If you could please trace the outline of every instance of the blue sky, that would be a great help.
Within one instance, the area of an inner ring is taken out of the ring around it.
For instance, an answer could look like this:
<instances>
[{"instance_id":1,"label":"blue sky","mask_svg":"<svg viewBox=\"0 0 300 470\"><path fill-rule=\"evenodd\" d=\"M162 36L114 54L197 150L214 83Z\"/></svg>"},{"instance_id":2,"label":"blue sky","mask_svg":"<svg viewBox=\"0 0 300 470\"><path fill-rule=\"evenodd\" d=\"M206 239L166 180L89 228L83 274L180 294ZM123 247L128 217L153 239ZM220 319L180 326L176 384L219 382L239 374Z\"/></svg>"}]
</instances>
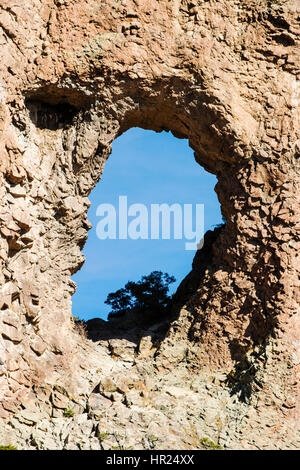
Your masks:
<instances>
[{"instance_id":1,"label":"blue sky","mask_svg":"<svg viewBox=\"0 0 300 470\"><path fill-rule=\"evenodd\" d=\"M106 163L102 177L90 195L91 206L89 210L88 217L93 226L89 233L88 240L83 251L86 261L81 270L71 278L77 283L77 290L72 299L72 308L73 314L84 320L97 317L106 318L111 309L104 302L108 294L124 286L128 280L136 281L154 270L160 270L175 276L177 282L171 285L170 292L174 291L190 270L195 251L185 250L185 240L150 240L118 240L99 240L96 234L96 227L101 218L95 214L99 204L108 203L118 208L119 196L127 196L129 205L140 202L150 209L151 204L173 203L188 204L204 204L204 213L205 231L222 222L219 203L214 188L217 181L215 176L208 173L195 162L192 149L188 146L188 141L175 138L170 132L155 133L137 128L132 128L114 141L111 154Z\"/></svg>"}]
</instances>

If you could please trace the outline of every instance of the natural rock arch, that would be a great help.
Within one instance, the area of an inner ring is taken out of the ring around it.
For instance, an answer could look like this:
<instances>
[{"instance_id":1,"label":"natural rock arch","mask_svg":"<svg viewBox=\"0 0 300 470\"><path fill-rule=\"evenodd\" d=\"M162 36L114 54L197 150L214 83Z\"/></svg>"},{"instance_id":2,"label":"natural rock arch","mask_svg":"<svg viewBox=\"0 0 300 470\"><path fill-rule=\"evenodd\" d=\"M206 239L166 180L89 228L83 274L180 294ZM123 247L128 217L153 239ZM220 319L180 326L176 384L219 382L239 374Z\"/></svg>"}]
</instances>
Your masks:
<instances>
[{"instance_id":1,"label":"natural rock arch","mask_svg":"<svg viewBox=\"0 0 300 470\"><path fill-rule=\"evenodd\" d=\"M299 18L296 2L251 2L245 7L242 2L128 1L117 2L73 1L56 2L31 0L26 13L8 2L1 8L2 50L8 67L0 73L1 94L0 121L1 177L1 320L2 416L5 421L21 407L33 408L47 401L50 393L53 405L60 386L73 395L89 394L93 388L78 385L84 374L78 366L83 361L95 368L96 349L78 338L71 320L71 295L75 288L69 277L83 264L81 250L86 239L89 223L86 217L89 193L100 177L114 138L134 126L156 131L169 130L176 136L187 138L198 162L218 177L217 193L227 222L223 231L208 237L209 252L196 254L192 272L182 285L181 293L185 303L154 358L158 370L169 370L186 358L189 368L199 373L225 373L231 390L240 392L239 379L262 400L271 400L273 417L285 416L279 437L288 445L296 445L295 426L299 400L296 371L299 361L299 264L297 260L299 203L299 86L297 66ZM274 381L279 384L279 399L273 396ZM255 412L264 417L263 405Z\"/></svg>"}]
</instances>

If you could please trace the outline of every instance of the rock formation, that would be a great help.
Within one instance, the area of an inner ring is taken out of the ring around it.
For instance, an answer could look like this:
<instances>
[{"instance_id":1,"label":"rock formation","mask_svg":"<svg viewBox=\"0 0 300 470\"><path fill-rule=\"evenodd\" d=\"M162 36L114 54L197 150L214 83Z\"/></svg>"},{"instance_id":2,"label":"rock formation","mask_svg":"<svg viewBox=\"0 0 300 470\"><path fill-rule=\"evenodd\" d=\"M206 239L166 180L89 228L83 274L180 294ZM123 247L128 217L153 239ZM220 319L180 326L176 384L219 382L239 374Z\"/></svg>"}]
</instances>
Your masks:
<instances>
[{"instance_id":1,"label":"rock formation","mask_svg":"<svg viewBox=\"0 0 300 470\"><path fill-rule=\"evenodd\" d=\"M0 445L10 444L25 449L125 448L196 449L204 447L206 437L226 449L299 448L300 280L299 250L300 246L299 106L300 94L300 8L298 0L194 0L28 0L25 7L11 0L0 2L0 198ZM191 273L182 283L176 301L176 315L168 325L156 325L147 330L109 329L106 323L97 320L88 340L79 332L71 316L71 297L76 287L70 278L84 263L82 251L90 225L87 219L88 195L100 178L115 138L134 126L156 131L169 130L178 138L187 138L198 163L218 177L217 192L226 222L225 228L207 234L203 249L196 254Z\"/></svg>"}]
</instances>

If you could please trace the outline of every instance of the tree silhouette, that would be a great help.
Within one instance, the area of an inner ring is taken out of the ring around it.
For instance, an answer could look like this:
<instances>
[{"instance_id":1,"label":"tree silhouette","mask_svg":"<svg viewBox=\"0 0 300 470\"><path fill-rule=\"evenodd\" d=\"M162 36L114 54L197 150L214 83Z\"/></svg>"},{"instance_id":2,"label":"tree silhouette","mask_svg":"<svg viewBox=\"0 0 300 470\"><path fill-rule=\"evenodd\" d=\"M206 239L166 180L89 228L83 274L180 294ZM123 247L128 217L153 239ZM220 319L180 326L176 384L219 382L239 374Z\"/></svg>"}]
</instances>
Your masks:
<instances>
[{"instance_id":1,"label":"tree silhouette","mask_svg":"<svg viewBox=\"0 0 300 470\"><path fill-rule=\"evenodd\" d=\"M141 280L137 282L130 281L126 283L125 287L120 289L115 292L108 295L105 303L111 306L112 310L108 316L108 320L120 317L131 311L134 311L139 314L145 312L150 313L152 317L160 316L167 313L169 308L171 299L168 295L169 287L170 284L176 281L175 277L160 271L154 271L146 276L142 276Z\"/></svg>"}]
</instances>

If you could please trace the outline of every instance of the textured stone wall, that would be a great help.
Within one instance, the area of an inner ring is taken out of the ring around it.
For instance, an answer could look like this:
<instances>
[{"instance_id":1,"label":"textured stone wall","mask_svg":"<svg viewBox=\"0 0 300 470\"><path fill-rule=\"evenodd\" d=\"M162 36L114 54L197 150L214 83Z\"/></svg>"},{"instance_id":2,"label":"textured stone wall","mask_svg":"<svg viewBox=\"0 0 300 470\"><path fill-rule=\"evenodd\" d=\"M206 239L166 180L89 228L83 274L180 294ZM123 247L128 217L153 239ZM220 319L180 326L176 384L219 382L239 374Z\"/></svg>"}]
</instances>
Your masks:
<instances>
[{"instance_id":1,"label":"textured stone wall","mask_svg":"<svg viewBox=\"0 0 300 470\"><path fill-rule=\"evenodd\" d=\"M136 126L156 131L169 130L178 138L187 138L197 161L218 178L217 191L227 226L214 236L208 257L203 251L196 255L191 273L181 286L177 319L171 325L155 354L157 370L174 371L184 356L194 374L225 372L226 386L230 392L257 396L258 410L273 409L273 418L282 424L282 433L269 435L270 446L295 445L299 407L299 382L300 344L299 305L300 301L299 224L300 180L299 174L300 32L300 8L297 0L221 1L89 0L29 0L25 7L9 0L0 4L0 197L0 333L0 416L5 427L15 415L29 407L46 411L55 407L55 387L74 396L90 396L93 380L83 379L83 360L95 371L96 345L84 341L74 329L71 313L71 297L76 287L69 277L83 265L82 251L90 225L87 219L88 195L100 178L114 139L129 128Z\"/></svg>"}]
</instances>

